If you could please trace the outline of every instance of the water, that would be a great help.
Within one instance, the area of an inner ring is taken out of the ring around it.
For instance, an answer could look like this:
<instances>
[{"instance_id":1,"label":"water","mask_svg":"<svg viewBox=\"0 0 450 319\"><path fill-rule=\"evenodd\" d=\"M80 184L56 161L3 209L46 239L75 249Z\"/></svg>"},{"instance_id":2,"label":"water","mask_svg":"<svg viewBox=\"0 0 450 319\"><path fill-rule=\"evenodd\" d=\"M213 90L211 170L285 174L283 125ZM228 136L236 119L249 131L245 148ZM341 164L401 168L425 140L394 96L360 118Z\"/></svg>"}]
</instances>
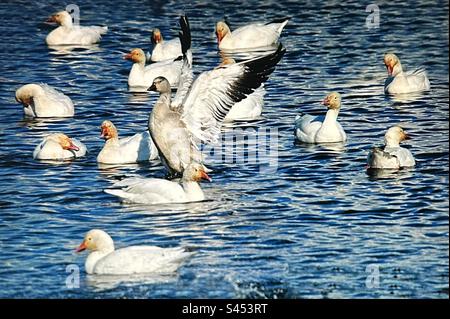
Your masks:
<instances>
[{"instance_id":1,"label":"water","mask_svg":"<svg viewBox=\"0 0 450 319\"><path fill-rule=\"evenodd\" d=\"M90 49L57 52L46 47L44 39L51 28L42 22L50 13L62 8L59 2L6 1L0 4L1 29L0 152L0 297L29 298L41 297L216 298L391 298L448 298L448 184L449 155L448 150L448 1L416 1L380 4L380 28L367 30L365 6L357 1L309 2L251 1L243 3L230 1L181 3L165 1L145 2L131 0L110 5L108 1L77 2L81 12L81 25L109 25L109 31L99 46ZM123 137L145 129L149 111L157 98L154 94L134 95L127 91L127 75L131 65L120 56L134 47L150 48L149 29L159 27L168 39L177 33L177 15L185 10L191 21L195 67L197 72L210 69L219 63L214 34L214 22L226 15L233 28L259 19L265 21L286 16L292 17L281 37L287 52L268 82L263 120L238 125L243 128L276 129L278 133L278 165L275 171L260 171L261 165L213 161L207 164L213 169L213 183L202 184L209 201L197 204L146 206L123 205L115 198L102 191L115 180L130 175L163 177L164 172L158 162L110 169L99 168L95 159L103 144L98 127L104 119L113 120ZM85 276L83 267L85 256L73 253L86 232L93 227L108 230L119 247L141 244L169 247L181 245L193 247L197 252L173 277L102 278ZM298 111L321 115L325 110L320 101L332 89L343 93L343 105L339 118L350 139L340 150L294 144L293 123ZM14 100L14 89L29 82L45 82L68 94L76 104L76 117L66 120L27 120ZM414 138L405 144L416 157L417 167L390 174L368 175L365 170L366 155L372 145L381 144L385 129L394 124L402 124ZM383 83L386 73L382 60L383 53L390 50L397 52L406 67L426 66L433 90L410 100L396 100L383 95ZM83 141L89 149L88 157L57 165L32 160L32 151L43 136L53 131L62 131ZM80 266L80 289L66 288L66 266ZM379 281L370 280L379 272Z\"/></svg>"}]
</instances>

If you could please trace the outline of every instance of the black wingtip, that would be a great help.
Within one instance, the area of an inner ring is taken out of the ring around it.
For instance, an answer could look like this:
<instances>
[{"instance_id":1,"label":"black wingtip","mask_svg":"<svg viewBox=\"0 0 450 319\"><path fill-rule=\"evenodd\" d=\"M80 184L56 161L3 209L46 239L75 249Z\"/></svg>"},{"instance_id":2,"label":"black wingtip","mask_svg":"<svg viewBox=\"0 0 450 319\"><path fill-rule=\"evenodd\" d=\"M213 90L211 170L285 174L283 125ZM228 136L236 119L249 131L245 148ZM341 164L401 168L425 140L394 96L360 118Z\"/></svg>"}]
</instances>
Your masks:
<instances>
[{"instance_id":1,"label":"black wingtip","mask_svg":"<svg viewBox=\"0 0 450 319\"><path fill-rule=\"evenodd\" d=\"M266 25L274 23L283 23L291 19L291 17L287 17L283 18L275 19L267 23L266 24Z\"/></svg>"},{"instance_id":2,"label":"black wingtip","mask_svg":"<svg viewBox=\"0 0 450 319\"><path fill-rule=\"evenodd\" d=\"M179 36L182 48L182 50L183 56L190 49L191 45L191 35L189 21L187 17L188 16L182 15L180 17L179 24L180 22L181 31L179 32Z\"/></svg>"}]
</instances>

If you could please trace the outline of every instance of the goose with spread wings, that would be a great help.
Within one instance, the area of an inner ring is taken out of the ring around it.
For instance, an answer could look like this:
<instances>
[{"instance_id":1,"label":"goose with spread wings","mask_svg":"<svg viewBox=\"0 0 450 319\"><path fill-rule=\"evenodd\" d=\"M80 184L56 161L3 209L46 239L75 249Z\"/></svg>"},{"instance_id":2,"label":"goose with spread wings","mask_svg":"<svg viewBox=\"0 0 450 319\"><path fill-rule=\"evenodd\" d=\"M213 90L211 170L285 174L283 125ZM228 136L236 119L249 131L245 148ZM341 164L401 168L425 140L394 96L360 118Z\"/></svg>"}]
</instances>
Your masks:
<instances>
[{"instance_id":1,"label":"goose with spread wings","mask_svg":"<svg viewBox=\"0 0 450 319\"><path fill-rule=\"evenodd\" d=\"M177 92L173 101L171 99L170 83L163 77L157 77L148 91L158 91L160 95L149 117L149 130L163 163L171 174L182 173L191 162L203 162L202 155L196 144L196 139L206 143L213 143L217 141L224 119L234 104L239 102L260 87L268 78L286 51L281 44L275 52L264 56L237 63L226 65L202 73L193 81L191 62L187 54L190 49L190 33L187 18L181 16L180 23L182 30L179 35L182 46L183 56L183 65Z\"/></svg>"}]
</instances>

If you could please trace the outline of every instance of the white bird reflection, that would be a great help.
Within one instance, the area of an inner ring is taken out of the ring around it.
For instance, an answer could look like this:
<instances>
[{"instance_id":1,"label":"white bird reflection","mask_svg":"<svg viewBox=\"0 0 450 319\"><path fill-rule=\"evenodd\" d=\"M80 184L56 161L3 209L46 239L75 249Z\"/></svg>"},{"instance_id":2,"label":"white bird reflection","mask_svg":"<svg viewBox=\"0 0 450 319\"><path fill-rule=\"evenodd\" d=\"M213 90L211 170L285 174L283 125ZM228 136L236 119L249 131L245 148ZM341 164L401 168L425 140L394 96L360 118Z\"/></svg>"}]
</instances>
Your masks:
<instances>
[{"instance_id":1,"label":"white bird reflection","mask_svg":"<svg viewBox=\"0 0 450 319\"><path fill-rule=\"evenodd\" d=\"M54 55L71 55L75 57L81 56L84 55L88 55L96 52L100 52L101 50L100 46L97 44L93 44L95 45L56 45L48 46L50 50L50 53Z\"/></svg>"},{"instance_id":2,"label":"white bird reflection","mask_svg":"<svg viewBox=\"0 0 450 319\"><path fill-rule=\"evenodd\" d=\"M367 175L369 176L369 180L388 179L408 178L412 176L412 171L414 170L410 168L388 169L378 169L370 168L366 170Z\"/></svg>"},{"instance_id":3,"label":"white bird reflection","mask_svg":"<svg viewBox=\"0 0 450 319\"><path fill-rule=\"evenodd\" d=\"M113 289L121 285L126 286L130 286L156 284L175 282L179 278L177 273L164 274L156 273L150 273L148 274L117 275L87 275L86 280L86 284L91 287L97 291L101 291Z\"/></svg>"}]
</instances>

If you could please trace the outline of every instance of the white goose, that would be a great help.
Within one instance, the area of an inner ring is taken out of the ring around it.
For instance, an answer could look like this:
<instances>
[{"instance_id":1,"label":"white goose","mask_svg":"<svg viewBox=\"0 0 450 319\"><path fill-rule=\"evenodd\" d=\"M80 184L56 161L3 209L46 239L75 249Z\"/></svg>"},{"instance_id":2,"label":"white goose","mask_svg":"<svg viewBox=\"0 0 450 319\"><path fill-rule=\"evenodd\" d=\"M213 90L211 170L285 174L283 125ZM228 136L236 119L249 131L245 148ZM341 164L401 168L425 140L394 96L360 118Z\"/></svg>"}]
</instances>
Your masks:
<instances>
[{"instance_id":1,"label":"white goose","mask_svg":"<svg viewBox=\"0 0 450 319\"><path fill-rule=\"evenodd\" d=\"M385 142L385 147L374 147L368 155L368 168L381 169L398 169L404 167L411 167L415 166L415 159L409 150L401 147L400 147L399 143L409 138L409 137L400 126L393 126L387 130L384 138Z\"/></svg>"},{"instance_id":2,"label":"white goose","mask_svg":"<svg viewBox=\"0 0 450 319\"><path fill-rule=\"evenodd\" d=\"M288 18L273 21L265 24L261 23L255 23L240 27L232 32L228 26L223 20L216 23L216 33L219 49L224 50L228 50L247 49L270 46L277 43L283 29L289 20Z\"/></svg>"},{"instance_id":3,"label":"white goose","mask_svg":"<svg viewBox=\"0 0 450 319\"><path fill-rule=\"evenodd\" d=\"M144 51L138 48L134 48L129 54L124 55L124 59L132 61L133 65L130 71L128 79L128 84L131 89L135 91L139 90L144 91L150 86L155 78L159 76L163 76L170 80L172 84L175 88L178 84L182 66L183 63L181 59L161 61L146 66L146 57Z\"/></svg>"},{"instance_id":4,"label":"white goose","mask_svg":"<svg viewBox=\"0 0 450 319\"><path fill-rule=\"evenodd\" d=\"M50 22L56 22L59 26L48 34L46 41L47 45L89 45L97 43L100 41L102 35L106 33L108 28L107 27L91 26L86 27L73 25L72 18L70 14L66 11L60 11L50 17L47 21Z\"/></svg>"},{"instance_id":5,"label":"white goose","mask_svg":"<svg viewBox=\"0 0 450 319\"><path fill-rule=\"evenodd\" d=\"M266 91L263 83L262 85L252 93L238 103L234 104L224 119L225 122L228 122L238 120L252 120L257 118L261 115L264 103L264 98ZM221 67L223 66L235 63L234 59L227 57L223 57L223 62L217 67Z\"/></svg>"},{"instance_id":6,"label":"white goose","mask_svg":"<svg viewBox=\"0 0 450 319\"><path fill-rule=\"evenodd\" d=\"M70 117L74 116L74 107L73 103L69 97L58 91L46 84L40 83L42 84L26 84L16 90L15 95L16 101L22 104L24 108L24 112L26 116L35 117Z\"/></svg>"},{"instance_id":7,"label":"white goose","mask_svg":"<svg viewBox=\"0 0 450 319\"><path fill-rule=\"evenodd\" d=\"M160 30L155 28L152 33L151 41L154 45L150 58L151 61L156 62L173 59L175 59L180 56L182 56L182 53L180 41L178 37L170 40L164 40Z\"/></svg>"},{"instance_id":8,"label":"white goose","mask_svg":"<svg viewBox=\"0 0 450 319\"><path fill-rule=\"evenodd\" d=\"M421 68L412 71L404 72L401 63L399 59L396 55L391 53L387 53L384 57L384 62L388 72L388 77L385 82L384 89L386 94L401 94L417 92L426 91L430 89L430 83L426 73L425 69Z\"/></svg>"},{"instance_id":9,"label":"white goose","mask_svg":"<svg viewBox=\"0 0 450 319\"><path fill-rule=\"evenodd\" d=\"M81 157L85 155L87 150L85 145L76 139L75 138L71 139L66 135L62 133L53 133L43 138L43 140L38 144L34 150L33 155L33 159L44 160L63 160Z\"/></svg>"},{"instance_id":10,"label":"white goose","mask_svg":"<svg viewBox=\"0 0 450 319\"><path fill-rule=\"evenodd\" d=\"M120 198L125 202L129 203L148 204L177 203L184 203L202 201L206 198L199 184L200 179L212 180L205 171L206 168L201 164L197 163L192 163L187 166L179 183L163 179L151 178L128 178L114 184L113 187L121 189L106 189L105 192Z\"/></svg>"},{"instance_id":11,"label":"white goose","mask_svg":"<svg viewBox=\"0 0 450 319\"><path fill-rule=\"evenodd\" d=\"M325 117L321 116L301 115L297 115L295 121L295 134L298 140L304 143L330 143L345 142L347 137L345 132L337 119L341 105L341 98L340 94L336 92L332 92L325 97L323 104L329 107Z\"/></svg>"},{"instance_id":12,"label":"white goose","mask_svg":"<svg viewBox=\"0 0 450 319\"><path fill-rule=\"evenodd\" d=\"M158 152L148 132L138 133L130 137L119 139L118 132L114 124L108 120L104 120L101 126L101 135L105 140L105 145L97 156L97 160L99 163L110 164L123 164L134 163L156 159L158 156Z\"/></svg>"},{"instance_id":13,"label":"white goose","mask_svg":"<svg viewBox=\"0 0 450 319\"><path fill-rule=\"evenodd\" d=\"M194 141L194 137L206 143L216 142L219 135L221 127L225 117L234 104L239 102L252 93L266 81L285 52L284 48L280 45L274 53L261 57L220 67L202 73L193 81L190 59L184 54L183 59L184 63L177 92L173 101L171 101L170 83L163 77L157 77L148 91L156 91L160 93L159 99L154 106L149 118L149 130L153 140L158 149L160 159L171 174L182 173L190 162L203 162L202 155ZM188 23L183 23L183 16L180 22L182 29L180 36L183 52L186 53L189 42L186 38Z\"/></svg>"},{"instance_id":14,"label":"white goose","mask_svg":"<svg viewBox=\"0 0 450 319\"><path fill-rule=\"evenodd\" d=\"M153 273L171 273L176 271L184 260L193 255L193 253L189 252L184 248L179 247L173 248L163 248L155 246L132 246L116 250L112 239L105 231L97 229L91 229L85 236L83 241L76 250L77 253L86 250L91 251L88 256L85 263L85 270L88 274L107 275L123 275Z\"/></svg>"}]
</instances>

